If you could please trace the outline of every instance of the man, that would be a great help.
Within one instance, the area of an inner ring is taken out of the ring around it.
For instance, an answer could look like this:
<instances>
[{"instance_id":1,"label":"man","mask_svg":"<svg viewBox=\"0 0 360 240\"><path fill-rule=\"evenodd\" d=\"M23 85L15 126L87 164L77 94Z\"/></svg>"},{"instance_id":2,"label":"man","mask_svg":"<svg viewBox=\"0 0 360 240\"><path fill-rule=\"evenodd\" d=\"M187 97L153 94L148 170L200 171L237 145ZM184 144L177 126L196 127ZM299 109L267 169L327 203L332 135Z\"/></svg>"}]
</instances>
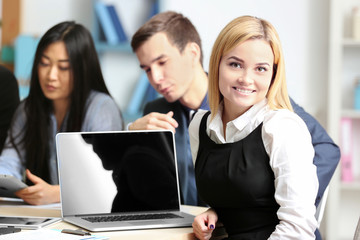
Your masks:
<instances>
[{"instance_id":1,"label":"man","mask_svg":"<svg viewBox=\"0 0 360 240\"><path fill-rule=\"evenodd\" d=\"M145 116L132 123L129 127L130 130L141 129L169 129L175 132L176 149L178 164L179 178L181 191L182 203L189 205L198 205L197 193L195 183L193 166L189 144L188 127L192 114L198 109L209 109L207 101L207 87L208 83L207 76L202 66L201 40L195 28L189 20L181 15L173 12L166 12L157 15L154 17L136 32L132 39L132 46L140 62L140 65L145 71L151 84L163 97L152 102L146 105L144 111Z\"/></svg>"},{"instance_id":2,"label":"man","mask_svg":"<svg viewBox=\"0 0 360 240\"><path fill-rule=\"evenodd\" d=\"M18 84L16 79L12 72L5 67L0 65L0 154L2 151L7 135L8 130L14 113L20 101L19 96Z\"/></svg>"},{"instance_id":3,"label":"man","mask_svg":"<svg viewBox=\"0 0 360 240\"><path fill-rule=\"evenodd\" d=\"M193 113L200 109L209 109L207 101L207 75L202 68L202 52L200 38L195 28L187 18L180 14L168 11L156 15L143 25L134 35L131 43L133 50L136 54L140 63L140 67L145 71L151 84L163 97L146 104L144 111L144 116L138 119L129 126L129 130L154 129L168 129L175 132L176 149L177 153L179 175L182 199L182 204L193 205L202 205L197 196L194 175L194 169L189 144L188 125ZM335 170L340 158L339 148L333 142L326 132L316 120L291 100L294 110L305 122L312 136L312 140L315 151L314 163L317 167L317 172L319 180L319 189L316 201L317 206Z\"/></svg>"}]
</instances>

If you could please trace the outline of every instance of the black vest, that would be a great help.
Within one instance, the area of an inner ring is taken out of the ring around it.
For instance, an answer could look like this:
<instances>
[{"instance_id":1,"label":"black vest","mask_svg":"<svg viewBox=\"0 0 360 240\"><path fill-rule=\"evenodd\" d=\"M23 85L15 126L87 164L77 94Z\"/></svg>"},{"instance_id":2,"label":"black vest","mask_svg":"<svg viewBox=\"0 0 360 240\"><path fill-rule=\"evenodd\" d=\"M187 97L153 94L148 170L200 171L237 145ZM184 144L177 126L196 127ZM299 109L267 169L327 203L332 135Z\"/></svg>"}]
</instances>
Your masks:
<instances>
[{"instance_id":1,"label":"black vest","mask_svg":"<svg viewBox=\"0 0 360 240\"><path fill-rule=\"evenodd\" d=\"M206 133L206 121L210 111L203 116L199 130L199 148L195 166L195 170L196 182L199 196L217 212L219 219L224 225L229 235L229 239L267 239L275 229L275 227L279 222L276 214L279 207L274 198L275 189L274 184L274 174L269 164L269 158L264 147L261 134L262 130L262 123L251 133L245 138L237 142L224 144L217 144L212 141Z\"/></svg>"}]
</instances>

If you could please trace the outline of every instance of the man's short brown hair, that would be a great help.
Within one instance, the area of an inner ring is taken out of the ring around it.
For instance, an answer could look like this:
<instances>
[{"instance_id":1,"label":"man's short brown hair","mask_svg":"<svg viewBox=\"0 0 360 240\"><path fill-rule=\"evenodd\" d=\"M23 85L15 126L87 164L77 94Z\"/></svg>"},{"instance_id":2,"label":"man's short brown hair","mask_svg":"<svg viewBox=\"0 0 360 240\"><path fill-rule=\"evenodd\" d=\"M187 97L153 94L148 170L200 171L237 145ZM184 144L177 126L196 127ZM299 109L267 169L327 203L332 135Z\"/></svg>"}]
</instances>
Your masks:
<instances>
[{"instance_id":1,"label":"man's short brown hair","mask_svg":"<svg viewBox=\"0 0 360 240\"><path fill-rule=\"evenodd\" d=\"M167 11L158 14L154 16L141 27L137 31L132 38L131 45L134 52L145 42L151 37L157 33L164 32L167 36L171 44L175 45L179 50L181 54L189 42L195 42L199 47L201 52L200 61L201 65L203 57L200 37L196 29L189 19L183 16L182 14L171 11Z\"/></svg>"}]
</instances>

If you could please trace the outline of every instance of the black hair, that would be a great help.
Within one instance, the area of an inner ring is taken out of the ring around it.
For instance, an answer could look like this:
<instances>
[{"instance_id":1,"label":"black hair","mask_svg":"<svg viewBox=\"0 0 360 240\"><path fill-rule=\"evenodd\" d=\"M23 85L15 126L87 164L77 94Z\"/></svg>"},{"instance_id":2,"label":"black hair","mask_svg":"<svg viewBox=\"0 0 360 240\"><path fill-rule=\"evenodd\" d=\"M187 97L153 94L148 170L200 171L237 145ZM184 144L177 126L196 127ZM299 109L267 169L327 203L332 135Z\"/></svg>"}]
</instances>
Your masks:
<instances>
[{"instance_id":1,"label":"black hair","mask_svg":"<svg viewBox=\"0 0 360 240\"><path fill-rule=\"evenodd\" d=\"M34 174L49 182L50 178L49 163L50 152L49 143L55 139L50 139L52 128L50 116L53 111L52 101L46 98L41 89L39 81L38 69L44 51L52 44L59 41L65 43L70 65L70 76L73 82L73 89L70 95L70 103L68 109L68 116L63 124L66 128L61 131L80 131L85 114L86 108L85 104L91 90L95 90L110 95L108 90L105 84L97 54L90 32L83 26L72 21L66 21L58 24L49 29L42 37L38 43L31 74L29 95L25 100L25 106L26 122L23 131L23 138L16 142L22 143L25 151L25 167ZM10 135L10 141L18 153L20 153L15 143L16 136Z\"/></svg>"}]
</instances>

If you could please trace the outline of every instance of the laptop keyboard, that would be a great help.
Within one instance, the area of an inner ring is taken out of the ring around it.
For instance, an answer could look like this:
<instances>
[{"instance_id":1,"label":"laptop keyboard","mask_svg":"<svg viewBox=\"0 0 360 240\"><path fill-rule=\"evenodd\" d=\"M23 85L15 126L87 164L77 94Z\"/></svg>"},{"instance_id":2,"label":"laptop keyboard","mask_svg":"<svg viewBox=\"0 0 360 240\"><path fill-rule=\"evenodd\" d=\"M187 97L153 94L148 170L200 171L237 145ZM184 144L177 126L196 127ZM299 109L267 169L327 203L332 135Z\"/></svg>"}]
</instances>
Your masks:
<instances>
[{"instance_id":1,"label":"laptop keyboard","mask_svg":"<svg viewBox=\"0 0 360 240\"><path fill-rule=\"evenodd\" d=\"M126 215L107 216L85 217L83 219L90 222L109 222L122 221L141 220L148 220L165 219L182 218L184 217L171 213L162 213L160 214L146 214Z\"/></svg>"}]
</instances>

